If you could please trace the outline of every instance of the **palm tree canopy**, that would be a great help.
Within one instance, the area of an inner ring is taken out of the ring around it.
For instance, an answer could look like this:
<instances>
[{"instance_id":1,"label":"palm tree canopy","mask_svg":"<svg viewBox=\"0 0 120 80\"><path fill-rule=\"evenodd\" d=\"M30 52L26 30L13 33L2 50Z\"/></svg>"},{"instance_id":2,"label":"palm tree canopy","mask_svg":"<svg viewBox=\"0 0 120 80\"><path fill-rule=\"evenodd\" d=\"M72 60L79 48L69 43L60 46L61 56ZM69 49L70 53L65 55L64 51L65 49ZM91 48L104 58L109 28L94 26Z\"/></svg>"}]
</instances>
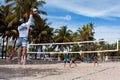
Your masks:
<instances>
[{"instance_id":1,"label":"palm tree canopy","mask_svg":"<svg viewBox=\"0 0 120 80\"><path fill-rule=\"evenodd\" d=\"M12 16L12 20L9 20L12 22L9 23L9 27L13 27L16 23L17 25L17 23L20 19L21 18L25 17L28 21L28 19L30 14L30 8L35 7L33 8L38 8L40 6L44 6L42 5L46 3L45 2L41 0L42 1L34 0L6 0L6 1L10 7L11 5L12 7L11 13L12 12L11 16L15 15L14 16L13 18ZM40 24L42 21L41 17L39 16L41 15L37 16L34 18L38 18L34 20L38 22L36 23L39 23L40 26L42 24ZM41 14L48 14L46 12L39 10L38 12Z\"/></svg>"},{"instance_id":2,"label":"palm tree canopy","mask_svg":"<svg viewBox=\"0 0 120 80\"><path fill-rule=\"evenodd\" d=\"M63 26L59 29L56 29L55 33L57 33L56 37L55 35L55 41L58 42L68 42L72 41L72 36L71 35L73 32L72 31L67 29L67 26Z\"/></svg>"},{"instance_id":3,"label":"palm tree canopy","mask_svg":"<svg viewBox=\"0 0 120 80\"><path fill-rule=\"evenodd\" d=\"M79 30L77 30L80 35L80 40L83 41L94 40L94 33L93 29L94 31L94 27L93 23L90 23L86 25L83 25L83 27L78 29Z\"/></svg>"}]
</instances>

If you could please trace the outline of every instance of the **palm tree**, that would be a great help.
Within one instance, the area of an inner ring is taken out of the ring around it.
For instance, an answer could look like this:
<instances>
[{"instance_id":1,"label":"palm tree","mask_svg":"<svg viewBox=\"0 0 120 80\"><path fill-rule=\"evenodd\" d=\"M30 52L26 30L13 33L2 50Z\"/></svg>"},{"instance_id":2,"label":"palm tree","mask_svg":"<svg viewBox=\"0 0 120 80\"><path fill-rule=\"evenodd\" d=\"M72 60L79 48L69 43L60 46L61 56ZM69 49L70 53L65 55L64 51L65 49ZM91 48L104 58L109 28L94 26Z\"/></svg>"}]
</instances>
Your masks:
<instances>
[{"instance_id":1,"label":"palm tree","mask_svg":"<svg viewBox=\"0 0 120 80\"><path fill-rule=\"evenodd\" d=\"M79 41L80 41L80 34L78 32L74 32L73 35L73 40L74 42Z\"/></svg>"},{"instance_id":2,"label":"palm tree","mask_svg":"<svg viewBox=\"0 0 120 80\"><path fill-rule=\"evenodd\" d=\"M0 15L1 17L0 17L0 21L2 24L0 25L0 33L2 34L0 36L2 36L3 39L3 47L2 47L2 58L3 58L3 52L6 51L5 49L7 49L7 44L6 44L6 48L4 47L4 44L6 40L8 42L8 39L11 35L10 32L13 32L11 28L8 28L9 20L8 17L11 18L11 16L10 16L12 14L11 11L12 10L11 7L9 5L6 5L6 6L0 6ZM6 57L6 53L5 53L5 57ZM7 39L5 40L5 39ZM3 14L4 13L4 14ZM4 48L5 48L5 49Z\"/></svg>"},{"instance_id":3,"label":"palm tree","mask_svg":"<svg viewBox=\"0 0 120 80\"><path fill-rule=\"evenodd\" d=\"M29 14L30 10L29 12L30 8L35 7L33 8L38 8L40 6L44 6L42 5L46 3L45 2L41 0L42 1L34 0L6 0L7 3L10 3L8 5L12 6L14 10L13 12L15 12L12 14L15 14L15 17L13 18L12 19L10 23L9 22L9 27L13 27L13 25L15 25L18 21L19 19L20 21L20 18L26 17L28 20L29 16L30 12ZM40 15L42 12L42 14L46 14L46 12L39 10ZM38 21L40 20L35 20ZM38 16L37 15L37 17L38 17Z\"/></svg>"},{"instance_id":4,"label":"palm tree","mask_svg":"<svg viewBox=\"0 0 120 80\"><path fill-rule=\"evenodd\" d=\"M56 29L55 32L54 38L55 42L59 43L66 42L71 42L72 40L72 36L73 32L69 29L67 29L67 26L64 26L60 27L60 29ZM69 51L70 45L58 45L54 47L58 47L59 50L63 52L65 50L63 49L68 49ZM58 61L62 60L61 59L62 54L58 54Z\"/></svg>"},{"instance_id":5,"label":"palm tree","mask_svg":"<svg viewBox=\"0 0 120 80\"><path fill-rule=\"evenodd\" d=\"M46 3L45 2L41 0L42 1L34 0L6 0L7 3L10 3L8 5L12 6L13 10L13 14L10 16L15 15L12 19L12 21L11 19L8 25L9 28L16 26L17 23L19 23L20 18L25 17L28 19L30 13L29 12L31 11L29 11L31 7L38 8L40 6L44 6L42 5ZM34 19L35 17L36 25L37 25L42 27L44 23L42 19L39 15L33 15ZM40 15L42 12L42 14L46 14L46 12L39 10Z\"/></svg>"},{"instance_id":6,"label":"palm tree","mask_svg":"<svg viewBox=\"0 0 120 80\"><path fill-rule=\"evenodd\" d=\"M8 2L10 6L14 6L13 7L14 12L13 10L14 13L12 14L16 15L12 18L12 21L11 19L8 25L8 27L11 27L9 28L13 27L19 22L20 18L25 17L28 19L30 13L29 12L31 11L29 11L31 7L39 8L37 7L42 6L44 6L42 5L46 3L45 2L41 0L42 1L34 0L6 0L7 4ZM42 28L43 24L44 26L44 22L43 19L39 16L41 15L33 15L33 16L35 20L36 26L38 26ZM46 14L46 12L39 10L39 13L42 14Z\"/></svg>"},{"instance_id":7,"label":"palm tree","mask_svg":"<svg viewBox=\"0 0 120 80\"><path fill-rule=\"evenodd\" d=\"M95 40L94 37L94 31L93 33L94 28L93 23L89 23L89 24L83 26L81 30L81 28L78 29L78 33L80 34L80 41L90 41ZM86 48L91 47L89 45L91 44L89 44L88 43Z\"/></svg>"},{"instance_id":8,"label":"palm tree","mask_svg":"<svg viewBox=\"0 0 120 80\"><path fill-rule=\"evenodd\" d=\"M51 28L49 25L52 23L47 23L47 19L42 19L43 22L42 22L42 26L40 26L39 24L36 23L33 27L33 30L31 31L31 34L29 38L31 43L32 42L32 43L51 43L54 42L54 39L53 39L53 28ZM36 50L38 48L40 48L41 52L43 51L43 47L42 46L37 46ZM46 48L46 50L49 48ZM37 35L37 36L36 36ZM47 46L46 46L47 47Z\"/></svg>"},{"instance_id":9,"label":"palm tree","mask_svg":"<svg viewBox=\"0 0 120 80\"><path fill-rule=\"evenodd\" d=\"M8 44L8 40L11 36L13 39L17 39L18 35L17 31L17 27L19 23L20 18L22 17L26 17L28 19L29 14L29 10L32 6L33 7L37 8L37 6L44 6L42 5L46 2L42 1L37 2L37 0L28 0L30 1L26 0L6 0L6 1L8 4L4 7L2 6L0 10L0 21L2 24L0 26L0 36L1 36L3 37L3 45L5 40L5 38ZM38 15L37 18L36 22L39 21L39 23L41 19ZM39 13L45 14L47 13L43 11L39 11ZM4 50L4 44L3 46L3 49L1 50ZM41 24L40 22L39 24ZM6 46L7 48L7 45ZM3 54L2 55L3 57Z\"/></svg>"},{"instance_id":10,"label":"palm tree","mask_svg":"<svg viewBox=\"0 0 120 80\"><path fill-rule=\"evenodd\" d=\"M79 40L84 41L94 40L94 34L93 29L94 31L94 27L93 23L89 23L89 24L83 26L82 29L80 28L77 30L80 35L80 37L81 39Z\"/></svg>"},{"instance_id":11,"label":"palm tree","mask_svg":"<svg viewBox=\"0 0 120 80\"><path fill-rule=\"evenodd\" d=\"M78 29L79 30L77 30L80 36L80 41L90 41L95 40L94 35L94 27L93 23L90 23L86 25L83 25L83 27ZM89 50L93 50L93 43L89 43L81 45L85 47L82 47L84 51ZM87 54L87 56L88 56L88 55Z\"/></svg>"},{"instance_id":12,"label":"palm tree","mask_svg":"<svg viewBox=\"0 0 120 80\"><path fill-rule=\"evenodd\" d=\"M37 24L36 23L33 27L33 30L31 31L31 35L30 38L32 42L33 40L33 43L47 43L54 42L53 35L53 27L52 29L49 25L52 23L47 23L47 19L44 19L42 25L43 23L42 27ZM36 37L36 35L37 35L37 36Z\"/></svg>"},{"instance_id":13,"label":"palm tree","mask_svg":"<svg viewBox=\"0 0 120 80\"><path fill-rule=\"evenodd\" d=\"M55 42L61 43L64 42L71 42L72 40L72 36L73 32L69 29L67 29L67 26L63 26L59 29L56 29L55 34L56 32L55 38L54 36ZM68 47L65 45L60 45L59 47L60 51L63 51L63 47L66 48Z\"/></svg>"}]
</instances>

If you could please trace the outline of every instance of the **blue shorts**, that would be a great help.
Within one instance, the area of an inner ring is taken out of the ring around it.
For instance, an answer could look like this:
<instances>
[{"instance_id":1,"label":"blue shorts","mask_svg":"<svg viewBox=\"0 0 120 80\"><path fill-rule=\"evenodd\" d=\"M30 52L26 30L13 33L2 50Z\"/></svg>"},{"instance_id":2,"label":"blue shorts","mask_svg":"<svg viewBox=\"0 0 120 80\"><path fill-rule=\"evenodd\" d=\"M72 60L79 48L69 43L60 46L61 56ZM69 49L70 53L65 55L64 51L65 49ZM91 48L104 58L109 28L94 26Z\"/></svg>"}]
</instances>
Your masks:
<instances>
[{"instance_id":1,"label":"blue shorts","mask_svg":"<svg viewBox=\"0 0 120 80\"><path fill-rule=\"evenodd\" d=\"M64 61L64 63L70 63L70 59L69 58L65 58Z\"/></svg>"},{"instance_id":2,"label":"blue shorts","mask_svg":"<svg viewBox=\"0 0 120 80\"><path fill-rule=\"evenodd\" d=\"M27 47L28 40L27 37L19 37L16 44L16 47L21 47L19 46Z\"/></svg>"}]
</instances>

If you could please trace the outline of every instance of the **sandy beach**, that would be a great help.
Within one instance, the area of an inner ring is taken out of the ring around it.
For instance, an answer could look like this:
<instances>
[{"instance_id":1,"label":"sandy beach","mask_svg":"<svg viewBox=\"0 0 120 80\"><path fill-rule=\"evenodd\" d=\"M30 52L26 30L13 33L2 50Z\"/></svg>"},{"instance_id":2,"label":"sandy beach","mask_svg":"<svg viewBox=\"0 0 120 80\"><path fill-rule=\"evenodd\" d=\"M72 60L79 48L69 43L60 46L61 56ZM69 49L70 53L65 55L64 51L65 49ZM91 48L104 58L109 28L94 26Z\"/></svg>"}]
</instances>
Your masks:
<instances>
[{"instance_id":1,"label":"sandy beach","mask_svg":"<svg viewBox=\"0 0 120 80\"><path fill-rule=\"evenodd\" d=\"M68 65L64 69L63 63L53 64L47 64L25 65L14 64L10 65L0 65L0 80L120 80L120 62L108 62L106 63L100 63L99 66L94 66L94 64L92 63L79 63L78 62L77 67L75 67L69 68Z\"/></svg>"}]
</instances>

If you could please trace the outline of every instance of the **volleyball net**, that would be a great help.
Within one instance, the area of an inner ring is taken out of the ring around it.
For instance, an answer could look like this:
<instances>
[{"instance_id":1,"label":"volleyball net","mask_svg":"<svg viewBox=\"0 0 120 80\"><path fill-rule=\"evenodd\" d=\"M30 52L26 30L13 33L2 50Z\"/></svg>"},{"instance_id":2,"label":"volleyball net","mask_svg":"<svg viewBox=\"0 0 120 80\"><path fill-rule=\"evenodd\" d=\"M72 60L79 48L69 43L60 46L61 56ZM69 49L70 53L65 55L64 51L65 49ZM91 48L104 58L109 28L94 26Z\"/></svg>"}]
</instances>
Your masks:
<instances>
[{"instance_id":1,"label":"volleyball net","mask_svg":"<svg viewBox=\"0 0 120 80\"><path fill-rule=\"evenodd\" d=\"M110 52L117 52L119 49L119 40L97 40L93 41L88 41L72 42L56 43L48 43L32 44L28 44L27 51L27 53L42 53L40 54L47 53L52 54L59 53L57 54L66 53L81 53L79 54L84 53L95 53Z\"/></svg>"}]
</instances>

